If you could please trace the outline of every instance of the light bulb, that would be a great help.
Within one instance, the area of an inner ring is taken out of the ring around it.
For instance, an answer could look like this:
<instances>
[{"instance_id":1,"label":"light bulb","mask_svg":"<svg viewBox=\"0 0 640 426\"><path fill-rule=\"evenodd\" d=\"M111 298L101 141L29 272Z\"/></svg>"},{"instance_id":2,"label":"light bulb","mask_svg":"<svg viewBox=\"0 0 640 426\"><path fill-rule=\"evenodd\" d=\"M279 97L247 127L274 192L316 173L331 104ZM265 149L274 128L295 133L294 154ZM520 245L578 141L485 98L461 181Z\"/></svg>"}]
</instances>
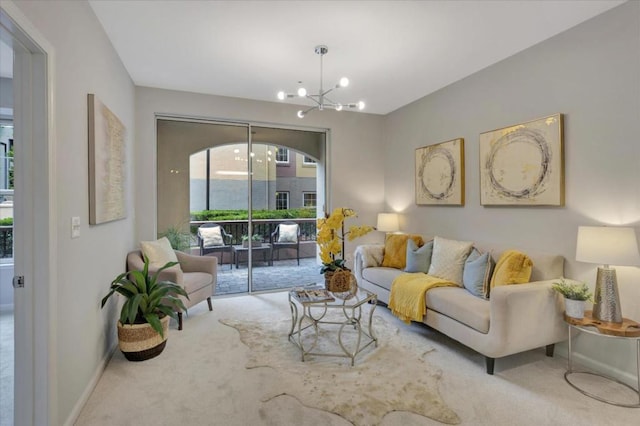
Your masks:
<instances>
[{"instance_id":1,"label":"light bulb","mask_svg":"<svg viewBox=\"0 0 640 426\"><path fill-rule=\"evenodd\" d=\"M342 87L347 87L349 84L349 79L346 77L342 77L339 82L339 86Z\"/></svg>"},{"instance_id":2,"label":"light bulb","mask_svg":"<svg viewBox=\"0 0 640 426\"><path fill-rule=\"evenodd\" d=\"M299 97L305 97L307 94L307 90L303 87L302 87L298 89L297 93Z\"/></svg>"},{"instance_id":3,"label":"light bulb","mask_svg":"<svg viewBox=\"0 0 640 426\"><path fill-rule=\"evenodd\" d=\"M337 104L335 108L336 111L341 111L343 108L342 104Z\"/></svg>"},{"instance_id":4,"label":"light bulb","mask_svg":"<svg viewBox=\"0 0 640 426\"><path fill-rule=\"evenodd\" d=\"M359 110L363 110L365 107L365 103L363 101L359 101L357 105L357 106Z\"/></svg>"},{"instance_id":5,"label":"light bulb","mask_svg":"<svg viewBox=\"0 0 640 426\"><path fill-rule=\"evenodd\" d=\"M284 91L281 91L277 93L277 98L280 100L284 100L286 97L286 95Z\"/></svg>"},{"instance_id":6,"label":"light bulb","mask_svg":"<svg viewBox=\"0 0 640 426\"><path fill-rule=\"evenodd\" d=\"M304 118L305 115L303 111L301 110L300 109L297 113L297 116L300 118Z\"/></svg>"}]
</instances>

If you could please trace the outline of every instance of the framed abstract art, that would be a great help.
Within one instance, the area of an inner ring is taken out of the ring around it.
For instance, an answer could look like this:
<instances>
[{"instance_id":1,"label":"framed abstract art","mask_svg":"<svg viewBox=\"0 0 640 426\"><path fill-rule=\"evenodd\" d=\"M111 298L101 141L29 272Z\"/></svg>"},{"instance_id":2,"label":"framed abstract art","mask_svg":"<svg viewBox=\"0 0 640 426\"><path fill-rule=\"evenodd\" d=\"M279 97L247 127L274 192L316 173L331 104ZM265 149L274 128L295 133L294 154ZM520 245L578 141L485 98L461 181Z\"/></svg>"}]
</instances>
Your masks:
<instances>
[{"instance_id":1,"label":"framed abstract art","mask_svg":"<svg viewBox=\"0 0 640 426\"><path fill-rule=\"evenodd\" d=\"M461 137L453 140L415 149L415 197L417 205L464 205L464 141Z\"/></svg>"},{"instance_id":2,"label":"framed abstract art","mask_svg":"<svg viewBox=\"0 0 640 426\"><path fill-rule=\"evenodd\" d=\"M556 114L535 120L512 126L487 132L480 134L479 150L480 160L480 200L482 205L539 206L564 206L563 114Z\"/></svg>"},{"instance_id":3,"label":"framed abstract art","mask_svg":"<svg viewBox=\"0 0 640 426\"><path fill-rule=\"evenodd\" d=\"M89 146L89 223L94 225L125 218L126 214L125 201L125 127L115 114L93 94L88 94L88 124Z\"/></svg>"}]
</instances>

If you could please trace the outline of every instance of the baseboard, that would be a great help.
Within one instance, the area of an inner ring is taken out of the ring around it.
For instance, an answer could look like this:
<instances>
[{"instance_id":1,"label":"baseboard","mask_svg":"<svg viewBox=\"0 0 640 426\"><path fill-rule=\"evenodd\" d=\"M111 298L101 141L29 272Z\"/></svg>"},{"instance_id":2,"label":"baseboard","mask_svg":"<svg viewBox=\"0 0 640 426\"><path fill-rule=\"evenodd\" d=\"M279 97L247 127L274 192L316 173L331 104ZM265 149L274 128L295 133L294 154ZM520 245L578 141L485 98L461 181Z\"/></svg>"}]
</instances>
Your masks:
<instances>
[{"instance_id":1,"label":"baseboard","mask_svg":"<svg viewBox=\"0 0 640 426\"><path fill-rule=\"evenodd\" d=\"M630 372L611 367L611 366L595 360L576 351L573 351L573 359L574 369L576 369L575 365L578 364L578 369L587 369L610 377L635 388L638 386L638 379L634 372ZM556 344L555 355L567 359L567 343Z\"/></svg>"},{"instance_id":2,"label":"baseboard","mask_svg":"<svg viewBox=\"0 0 640 426\"><path fill-rule=\"evenodd\" d=\"M105 356L98 366L92 378L87 385L83 393L74 406L66 421L64 422L64 426L73 426L77 420L81 412L99 381L113 355L118 347L117 339L112 346L107 352Z\"/></svg>"}]
</instances>

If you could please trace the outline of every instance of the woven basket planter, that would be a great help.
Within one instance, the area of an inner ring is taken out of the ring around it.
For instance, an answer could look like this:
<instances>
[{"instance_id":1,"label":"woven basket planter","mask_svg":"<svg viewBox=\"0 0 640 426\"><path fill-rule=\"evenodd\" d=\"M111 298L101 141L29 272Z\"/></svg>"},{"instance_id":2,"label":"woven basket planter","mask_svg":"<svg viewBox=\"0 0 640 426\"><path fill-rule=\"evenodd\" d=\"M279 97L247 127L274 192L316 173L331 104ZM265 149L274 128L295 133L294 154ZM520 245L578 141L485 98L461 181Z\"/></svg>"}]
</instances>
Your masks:
<instances>
[{"instance_id":1,"label":"woven basket planter","mask_svg":"<svg viewBox=\"0 0 640 426\"><path fill-rule=\"evenodd\" d=\"M127 360L134 361L142 361L153 358L161 353L164 349L168 335L169 316L165 316L160 320L162 325L164 337L161 337L148 323L131 325L127 324L124 325L118 320L118 331L119 347Z\"/></svg>"}]
</instances>

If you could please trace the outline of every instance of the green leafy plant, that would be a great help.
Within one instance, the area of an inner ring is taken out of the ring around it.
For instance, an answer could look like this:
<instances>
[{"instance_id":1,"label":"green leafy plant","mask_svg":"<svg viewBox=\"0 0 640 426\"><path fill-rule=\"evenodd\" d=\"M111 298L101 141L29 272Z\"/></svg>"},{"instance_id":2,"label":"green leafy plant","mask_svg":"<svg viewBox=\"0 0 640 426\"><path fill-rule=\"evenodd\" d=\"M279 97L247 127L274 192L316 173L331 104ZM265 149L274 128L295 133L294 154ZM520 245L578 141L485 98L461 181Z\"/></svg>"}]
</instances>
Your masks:
<instances>
[{"instance_id":1,"label":"green leafy plant","mask_svg":"<svg viewBox=\"0 0 640 426\"><path fill-rule=\"evenodd\" d=\"M587 284L583 282L577 283L568 283L562 278L559 282L555 282L552 284L552 288L563 295L567 299L583 301L592 301L592 294Z\"/></svg>"},{"instance_id":2,"label":"green leafy plant","mask_svg":"<svg viewBox=\"0 0 640 426\"><path fill-rule=\"evenodd\" d=\"M109 293L103 298L101 304L101 309L113 294L117 293L127 298L121 309L120 320L121 324L136 324L149 323L154 330L164 337L160 318L166 315L178 320L177 314L174 310L174 306L184 311L186 309L182 301L176 296L180 295L189 298L185 290L180 286L170 281L157 281L160 272L177 264L177 262L170 262L161 267L153 275L149 275L149 260L145 255L144 260L144 267L142 271L130 271L120 274L116 279L112 281Z\"/></svg>"},{"instance_id":3,"label":"green leafy plant","mask_svg":"<svg viewBox=\"0 0 640 426\"><path fill-rule=\"evenodd\" d=\"M177 227L171 225L165 232L160 235L160 237L165 237L170 241L171 247L175 250L186 252L191 246L191 234L183 231Z\"/></svg>"},{"instance_id":4,"label":"green leafy plant","mask_svg":"<svg viewBox=\"0 0 640 426\"><path fill-rule=\"evenodd\" d=\"M12 226L13 224L13 218L11 217L6 218L0 219L0 226Z\"/></svg>"},{"instance_id":5,"label":"green leafy plant","mask_svg":"<svg viewBox=\"0 0 640 426\"><path fill-rule=\"evenodd\" d=\"M262 235L258 234L253 234L251 238L253 242L258 242L262 241ZM245 234L241 236L243 242L247 241L249 240L249 236L246 234Z\"/></svg>"}]
</instances>

